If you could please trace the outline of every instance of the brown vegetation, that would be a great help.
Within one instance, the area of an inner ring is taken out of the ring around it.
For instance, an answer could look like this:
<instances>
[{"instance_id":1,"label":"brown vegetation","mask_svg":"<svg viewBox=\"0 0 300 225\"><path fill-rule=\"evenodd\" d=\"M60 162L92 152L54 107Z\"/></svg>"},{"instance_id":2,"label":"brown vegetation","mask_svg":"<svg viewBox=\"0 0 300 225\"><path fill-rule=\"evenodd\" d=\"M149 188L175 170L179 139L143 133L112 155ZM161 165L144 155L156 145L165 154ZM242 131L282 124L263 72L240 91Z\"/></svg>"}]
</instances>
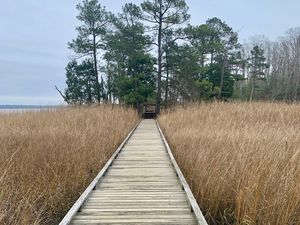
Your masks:
<instances>
[{"instance_id":1,"label":"brown vegetation","mask_svg":"<svg viewBox=\"0 0 300 225\"><path fill-rule=\"evenodd\" d=\"M213 103L207 104L194 105L184 108L178 108L164 112L159 121L168 139L175 156L187 179L207 219L209 224L270 225L289 225L300 224L300 105L295 104L245 103Z\"/></svg>"},{"instance_id":2,"label":"brown vegetation","mask_svg":"<svg viewBox=\"0 0 300 225\"><path fill-rule=\"evenodd\" d=\"M57 224L81 193L96 175L115 149L123 140L138 119L137 115L134 110L117 107L105 106L87 108L65 108L52 111L46 111L35 113L31 112L16 114L0 114L0 224L16 224L20 225L37 224Z\"/></svg>"}]
</instances>

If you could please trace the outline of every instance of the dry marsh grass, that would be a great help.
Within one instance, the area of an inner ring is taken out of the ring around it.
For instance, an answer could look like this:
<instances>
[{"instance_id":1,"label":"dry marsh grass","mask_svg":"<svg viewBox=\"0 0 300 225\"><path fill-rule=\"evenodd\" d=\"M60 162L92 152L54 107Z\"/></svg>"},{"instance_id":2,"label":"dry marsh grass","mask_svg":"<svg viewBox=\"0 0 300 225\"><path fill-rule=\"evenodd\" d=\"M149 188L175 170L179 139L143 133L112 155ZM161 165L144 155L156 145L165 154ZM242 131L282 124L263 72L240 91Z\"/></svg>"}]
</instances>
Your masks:
<instances>
[{"instance_id":1,"label":"dry marsh grass","mask_svg":"<svg viewBox=\"0 0 300 225\"><path fill-rule=\"evenodd\" d=\"M139 118L133 109L107 106L98 106L100 107L59 109L55 111L30 112L13 114L0 114L0 224L14 225L43 224L57 224L81 193L96 175L110 156L132 128Z\"/></svg>"},{"instance_id":2,"label":"dry marsh grass","mask_svg":"<svg viewBox=\"0 0 300 225\"><path fill-rule=\"evenodd\" d=\"M159 121L167 137L176 158L188 181L207 219L209 224L260 225L295 225L300 224L300 105L295 104L259 103L248 104L244 103L213 103L211 104L202 104L173 109L163 113L160 117Z\"/></svg>"}]
</instances>

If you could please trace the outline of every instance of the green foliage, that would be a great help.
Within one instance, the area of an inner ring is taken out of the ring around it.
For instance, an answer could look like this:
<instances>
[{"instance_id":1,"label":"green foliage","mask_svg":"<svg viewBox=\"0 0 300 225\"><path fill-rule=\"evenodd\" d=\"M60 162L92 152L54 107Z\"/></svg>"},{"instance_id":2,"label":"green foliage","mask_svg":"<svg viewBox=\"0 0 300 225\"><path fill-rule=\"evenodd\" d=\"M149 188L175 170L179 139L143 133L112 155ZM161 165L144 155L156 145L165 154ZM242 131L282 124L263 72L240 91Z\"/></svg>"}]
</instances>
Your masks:
<instances>
[{"instance_id":1,"label":"green foliage","mask_svg":"<svg viewBox=\"0 0 300 225\"><path fill-rule=\"evenodd\" d=\"M251 51L251 55L249 59L248 57L248 66L250 69L251 91L249 99L251 101L256 98L256 92L255 92L258 86L258 82L256 81L264 81L265 79L265 74L264 70L270 66L266 63L266 59L264 55L264 50L258 46L256 44Z\"/></svg>"},{"instance_id":2,"label":"green foliage","mask_svg":"<svg viewBox=\"0 0 300 225\"><path fill-rule=\"evenodd\" d=\"M81 22L80 26L75 29L79 32L77 38L73 40L69 44L69 48L73 50L77 54L79 58L83 57L87 57L93 59L94 72L94 76L96 80L97 86L96 90L98 103L100 103L102 97L104 100L104 91L102 77L101 79L101 83L99 82L98 71L98 63L97 59L98 51L103 48L105 44L103 41L108 29L109 22L111 21L112 15L103 7L99 4L98 0L84 0L82 4L77 4L77 9L79 12L77 19Z\"/></svg>"},{"instance_id":3,"label":"green foliage","mask_svg":"<svg viewBox=\"0 0 300 225\"><path fill-rule=\"evenodd\" d=\"M141 75L142 76L135 78L137 79L132 79L129 77L121 77L117 80L117 84L119 95L121 100L130 105L137 106L150 100L153 98L154 88L154 86L150 84L150 86L145 76Z\"/></svg>"},{"instance_id":4,"label":"green foliage","mask_svg":"<svg viewBox=\"0 0 300 225\"><path fill-rule=\"evenodd\" d=\"M189 101L194 99L197 95L197 89L195 85L195 81L199 79L199 71L200 67L197 61L197 55L193 48L188 45L183 45L181 46L175 45L169 50L168 63L168 68L170 71L170 83L172 84L170 88L172 92L179 94L181 98Z\"/></svg>"},{"instance_id":5,"label":"green foliage","mask_svg":"<svg viewBox=\"0 0 300 225\"><path fill-rule=\"evenodd\" d=\"M162 88L163 62L163 56L168 50L169 46L173 44L179 37L172 39L168 39L168 35L175 33L171 29L188 21L190 17L188 13L188 7L185 0L146 0L140 5L143 11L142 18L146 23L150 24L151 28L154 32L155 38L153 43L157 48L157 69L158 67L157 76L157 86L156 107L158 115L160 112L161 96ZM166 80L167 85L168 87L168 80ZM166 97L168 94L166 90ZM174 35L170 35L171 37ZM175 32L180 33L182 32Z\"/></svg>"},{"instance_id":6,"label":"green foliage","mask_svg":"<svg viewBox=\"0 0 300 225\"><path fill-rule=\"evenodd\" d=\"M216 90L217 87L220 92L220 79L221 79L220 75L222 72L222 65L216 63L209 65L209 68L206 73L205 76L213 85L214 90ZM221 96L223 98L231 98L233 94L234 88L234 81L235 81L234 77L230 72L230 70L226 69L225 68L224 75L224 81Z\"/></svg>"},{"instance_id":7,"label":"green foliage","mask_svg":"<svg viewBox=\"0 0 300 225\"><path fill-rule=\"evenodd\" d=\"M102 48L104 43L103 42L103 38L107 32L108 26L107 28L108 23L111 19L111 14L106 11L105 7L103 7L99 4L98 0L84 0L82 4L78 4L76 8L79 12L77 18L82 24L76 28L78 34L77 38L72 40L69 44L69 48L73 50L76 53L86 55L93 55L94 51Z\"/></svg>"},{"instance_id":8,"label":"green foliage","mask_svg":"<svg viewBox=\"0 0 300 225\"><path fill-rule=\"evenodd\" d=\"M168 27L170 27L177 24L181 24L189 20L190 16L187 12L188 11L188 7L185 1L186 0L159 0L161 1L153 0L145 0L141 5L141 7L145 14L143 15L143 19L146 21L156 24L159 26L159 23L163 23L168 24Z\"/></svg>"},{"instance_id":9,"label":"green foliage","mask_svg":"<svg viewBox=\"0 0 300 225\"><path fill-rule=\"evenodd\" d=\"M172 93L178 93L184 100L188 101L205 100L209 100L217 96L219 89L220 71L220 67L217 63L211 66L202 66L198 62L199 56L199 52L192 47L188 45L176 46L171 47L169 54L169 67L171 74L170 81L171 85L170 88ZM222 95L224 97L229 97L232 95L233 87L233 78L226 70L225 77L225 84L224 89Z\"/></svg>"},{"instance_id":10,"label":"green foliage","mask_svg":"<svg viewBox=\"0 0 300 225\"><path fill-rule=\"evenodd\" d=\"M155 88L155 79L153 71L154 71L153 66L153 58L149 55L136 55L135 59L129 62L128 70L131 71L127 75L119 76L116 81L117 92L117 96L119 96L120 100L125 102L127 104L133 105L137 107L141 104L146 102L152 98L154 94Z\"/></svg>"},{"instance_id":11,"label":"green foliage","mask_svg":"<svg viewBox=\"0 0 300 225\"><path fill-rule=\"evenodd\" d=\"M231 27L221 20L217 18L208 19L206 23L198 26L188 26L184 31L192 47L197 51L199 61L201 66L200 71L201 78L209 80L213 85L214 92L219 89L218 98L228 98L232 97L233 93L234 79L243 79L242 76L234 75L234 67L237 71L243 64L239 50L240 46L238 42L238 37ZM215 93L211 96L215 97Z\"/></svg>"},{"instance_id":12,"label":"green foliage","mask_svg":"<svg viewBox=\"0 0 300 225\"><path fill-rule=\"evenodd\" d=\"M251 59L245 60L241 53L237 33L228 25L218 18L208 19L205 24L183 27L183 24L189 20L188 7L185 0L145 0L140 6L130 3L123 5L121 14L113 15L100 5L98 0L85 0L76 6L79 12L77 17L80 22L80 26L76 28L78 34L76 38L69 43L69 47L76 53L77 61L70 62L67 67L67 88L65 92L66 101L73 104L89 104L94 102L109 101L133 105L138 108L144 103L155 99L159 106L163 94L166 105L170 102L208 100L216 98L221 99L232 98L234 87L246 80L245 70L251 67L251 76L256 83L253 87L263 85L265 77L263 73L265 66L264 52L257 48L253 49ZM156 57L151 56L154 52L153 45L156 49ZM250 91L240 88L241 92L246 93ZM270 89L267 93L271 93Z\"/></svg>"},{"instance_id":13,"label":"green foliage","mask_svg":"<svg viewBox=\"0 0 300 225\"><path fill-rule=\"evenodd\" d=\"M211 49L211 44L212 36L214 35L215 31L210 27L206 24L201 24L203 25L196 26L194 27L190 25L185 29L184 28L184 32L187 38L190 42L193 47L198 51L199 55L199 59L201 63L201 64L203 68L205 61L206 63L206 54L210 53Z\"/></svg>"},{"instance_id":14,"label":"green foliage","mask_svg":"<svg viewBox=\"0 0 300 225\"><path fill-rule=\"evenodd\" d=\"M107 36L107 47L108 51L105 56L105 59L110 63L114 79L112 80L113 86L116 88L110 92L116 97L122 102L138 107L144 102L148 101L148 99L153 97L155 89L154 62L155 61L151 55L147 53L150 37L145 34L145 27L139 20L141 13L141 9L137 6L133 4L126 4L123 8L123 12L116 17L114 23L117 30L112 34Z\"/></svg>"},{"instance_id":15,"label":"green foliage","mask_svg":"<svg viewBox=\"0 0 300 225\"><path fill-rule=\"evenodd\" d=\"M265 78L265 74L264 69L268 68L270 66L266 63L266 59L264 55L264 50L258 46L256 44L251 51L251 55L249 59L248 60L248 65L251 70L251 75L253 79L259 79L263 80Z\"/></svg>"},{"instance_id":16,"label":"green foliage","mask_svg":"<svg viewBox=\"0 0 300 225\"><path fill-rule=\"evenodd\" d=\"M197 80L195 84L196 84L198 96L198 100L203 100L207 101L210 100L218 94L219 90L218 88L213 86L213 85L214 84L207 80Z\"/></svg>"},{"instance_id":17,"label":"green foliage","mask_svg":"<svg viewBox=\"0 0 300 225\"><path fill-rule=\"evenodd\" d=\"M97 82L94 71L93 64L90 60L86 60L79 64L73 60L67 65L66 70L66 75L67 79L66 81L67 87L65 90L65 96L69 104L90 104L95 101L96 98Z\"/></svg>"}]
</instances>

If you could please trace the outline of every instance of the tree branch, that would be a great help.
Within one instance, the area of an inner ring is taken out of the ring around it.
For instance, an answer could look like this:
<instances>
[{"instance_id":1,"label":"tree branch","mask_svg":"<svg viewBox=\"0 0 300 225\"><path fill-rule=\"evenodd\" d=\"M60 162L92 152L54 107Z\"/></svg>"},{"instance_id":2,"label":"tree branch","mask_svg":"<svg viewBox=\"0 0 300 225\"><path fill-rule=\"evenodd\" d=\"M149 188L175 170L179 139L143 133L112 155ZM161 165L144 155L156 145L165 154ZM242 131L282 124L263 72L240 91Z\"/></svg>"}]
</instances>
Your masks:
<instances>
[{"instance_id":1,"label":"tree branch","mask_svg":"<svg viewBox=\"0 0 300 225\"><path fill-rule=\"evenodd\" d=\"M60 91L56 85L55 84L55 88L59 93L64 100L64 101L68 103L67 97Z\"/></svg>"},{"instance_id":2,"label":"tree branch","mask_svg":"<svg viewBox=\"0 0 300 225\"><path fill-rule=\"evenodd\" d=\"M166 10L161 11L161 16L164 17L165 13L173 6L169 3L168 4L165 9Z\"/></svg>"},{"instance_id":3,"label":"tree branch","mask_svg":"<svg viewBox=\"0 0 300 225\"><path fill-rule=\"evenodd\" d=\"M159 22L155 19L154 21L147 18L145 18L141 19L143 20L150 23L154 23L155 24Z\"/></svg>"},{"instance_id":4,"label":"tree branch","mask_svg":"<svg viewBox=\"0 0 300 225\"><path fill-rule=\"evenodd\" d=\"M154 42L150 42L146 44L150 45L154 45L158 46L158 44Z\"/></svg>"},{"instance_id":5,"label":"tree branch","mask_svg":"<svg viewBox=\"0 0 300 225\"><path fill-rule=\"evenodd\" d=\"M88 56L92 55L92 53L85 53L87 54L83 54L75 56L70 56L69 58L72 60L77 60L85 57Z\"/></svg>"}]
</instances>

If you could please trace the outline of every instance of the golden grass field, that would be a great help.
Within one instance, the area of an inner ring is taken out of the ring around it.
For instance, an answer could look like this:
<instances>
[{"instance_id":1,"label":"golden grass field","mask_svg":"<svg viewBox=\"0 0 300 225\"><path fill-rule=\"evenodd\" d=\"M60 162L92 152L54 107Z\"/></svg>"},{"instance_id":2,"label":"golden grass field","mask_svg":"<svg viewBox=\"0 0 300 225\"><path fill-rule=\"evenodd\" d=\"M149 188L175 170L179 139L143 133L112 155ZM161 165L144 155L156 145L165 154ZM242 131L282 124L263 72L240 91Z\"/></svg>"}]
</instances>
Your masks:
<instances>
[{"instance_id":1,"label":"golden grass field","mask_svg":"<svg viewBox=\"0 0 300 225\"><path fill-rule=\"evenodd\" d=\"M108 106L86 108L64 108L53 111L32 112L12 114L0 114L0 224L15 225L44 224L57 224L64 215L99 171L136 123L138 119L137 113L131 109Z\"/></svg>"},{"instance_id":2,"label":"golden grass field","mask_svg":"<svg viewBox=\"0 0 300 225\"><path fill-rule=\"evenodd\" d=\"M211 104L201 104L169 110L160 115L159 121L165 133L180 167L185 175L206 217L209 224L260 225L300 225L300 105L295 104L265 103L213 103Z\"/></svg>"}]
</instances>

